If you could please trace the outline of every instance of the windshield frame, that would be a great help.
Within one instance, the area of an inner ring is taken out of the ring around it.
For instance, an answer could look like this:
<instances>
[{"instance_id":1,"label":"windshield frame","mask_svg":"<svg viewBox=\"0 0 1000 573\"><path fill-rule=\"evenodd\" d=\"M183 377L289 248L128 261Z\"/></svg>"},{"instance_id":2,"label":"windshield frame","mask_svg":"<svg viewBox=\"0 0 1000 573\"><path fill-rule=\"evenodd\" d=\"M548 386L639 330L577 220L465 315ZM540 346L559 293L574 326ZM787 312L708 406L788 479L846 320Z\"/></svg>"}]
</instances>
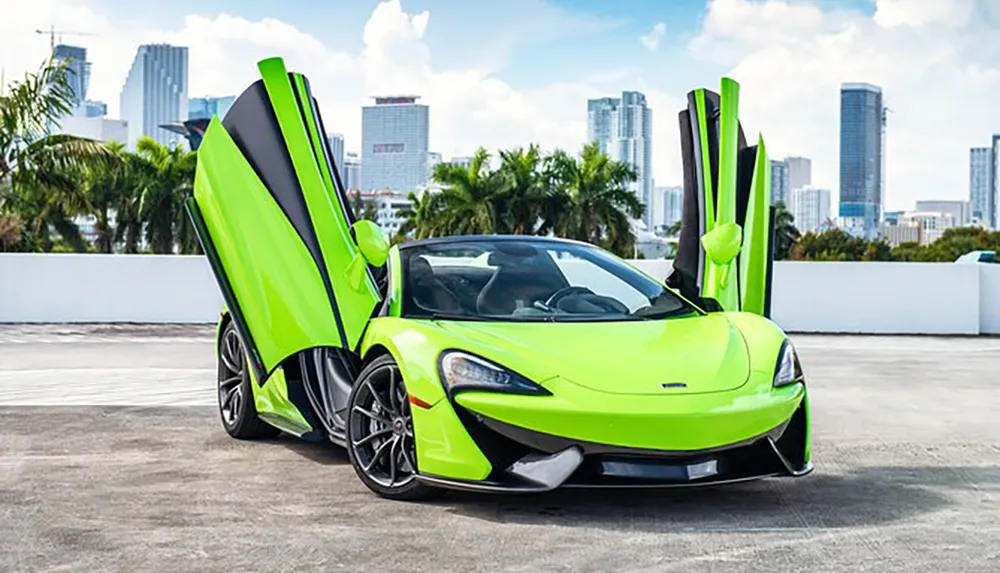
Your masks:
<instances>
[{"instance_id":1,"label":"windshield frame","mask_svg":"<svg viewBox=\"0 0 1000 573\"><path fill-rule=\"evenodd\" d=\"M524 235L468 235L426 239L398 244L399 256L399 317L412 319L478 322L535 323L545 322L554 323L644 322L664 320L688 316L692 314L706 315L707 311L684 296L678 291L626 261L601 248L589 243L559 238ZM430 311L418 306L407 291L409 287L409 261L412 254L427 254L422 248L440 246L499 242L513 242L528 243L541 249L552 250L569 250L572 254L609 273L638 292L644 294L638 283L652 283L674 296L686 306L662 316L616 315L609 316L595 315L541 315L521 316L466 314L456 314ZM582 252L590 256L581 256L574 251Z\"/></svg>"}]
</instances>

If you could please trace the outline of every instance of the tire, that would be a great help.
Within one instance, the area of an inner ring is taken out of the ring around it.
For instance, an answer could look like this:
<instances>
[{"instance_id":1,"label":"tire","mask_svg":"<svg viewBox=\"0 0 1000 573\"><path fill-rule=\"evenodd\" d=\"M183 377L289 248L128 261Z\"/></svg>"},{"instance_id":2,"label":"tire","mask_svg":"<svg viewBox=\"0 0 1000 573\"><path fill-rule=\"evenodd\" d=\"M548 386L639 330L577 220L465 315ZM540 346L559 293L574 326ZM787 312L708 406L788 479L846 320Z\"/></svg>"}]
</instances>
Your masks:
<instances>
[{"instance_id":1,"label":"tire","mask_svg":"<svg viewBox=\"0 0 1000 573\"><path fill-rule=\"evenodd\" d=\"M416 479L417 467L414 437L410 406L399 368L391 356L387 355L375 360L364 368L353 388L350 396L347 420L347 445L350 461L359 478L371 491L384 498L405 501L425 500L439 494L441 490L425 485Z\"/></svg>"},{"instance_id":2,"label":"tire","mask_svg":"<svg viewBox=\"0 0 1000 573\"><path fill-rule=\"evenodd\" d=\"M225 429L232 438L249 440L276 437L281 431L258 418L254 402L251 376L246 361L246 353L232 320L226 325L220 338L217 351L218 371L217 383L219 415Z\"/></svg>"}]
</instances>

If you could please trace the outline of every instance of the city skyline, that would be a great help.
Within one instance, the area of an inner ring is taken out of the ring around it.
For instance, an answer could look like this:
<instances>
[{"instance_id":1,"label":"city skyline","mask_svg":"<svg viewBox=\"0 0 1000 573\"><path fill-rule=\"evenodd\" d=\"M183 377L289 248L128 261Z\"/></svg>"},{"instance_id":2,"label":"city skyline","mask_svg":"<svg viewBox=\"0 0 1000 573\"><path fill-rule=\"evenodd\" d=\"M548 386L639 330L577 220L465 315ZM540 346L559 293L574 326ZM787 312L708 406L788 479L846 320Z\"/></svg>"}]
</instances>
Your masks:
<instances>
[{"instance_id":1,"label":"city skyline","mask_svg":"<svg viewBox=\"0 0 1000 573\"><path fill-rule=\"evenodd\" d=\"M256 60L277 54L311 78L329 129L344 133L350 151L359 151L361 122L357 109L372 93L420 93L436 111L430 138L434 149L447 156L470 154L480 144L494 150L536 142L548 149L576 150L587 134L579 102L626 90L641 91L658 114L653 120L653 172L657 181L674 185L682 180L675 111L682 108L686 92L699 86L717 89L719 78L727 74L742 83L741 110L749 133L764 132L772 158L796 155L813 158L813 183L838 190L838 87L841 82L862 81L881 86L892 99L891 136L887 153L886 208L909 208L920 197L964 199L968 196L968 150L1000 130L1000 111L990 104L1000 89L1000 65L989 48L1000 13L991 2L964 1L946 11L935 10L932 3L900 10L893 0L794 2L731 0L634 4L517 0L510 6L461 6L439 0L361 1L336 8L319 4L286 6L278 17L260 0L239 3L183 0L139 8L119 0L43 0L30 6L12 5L0 25L0 65L9 79L36 68L49 52L49 38L33 31L50 26L95 34L64 41L86 47L93 66L89 98L109 102L108 117L118 117L117 96L138 44L164 42L191 47L191 95L235 94L253 80ZM642 43L661 21L665 32Z\"/></svg>"},{"instance_id":2,"label":"city skyline","mask_svg":"<svg viewBox=\"0 0 1000 573\"><path fill-rule=\"evenodd\" d=\"M873 238L886 235L886 226L899 224L882 220L884 185L885 107L880 87L861 83L841 84L841 174L850 173L856 187L870 186L876 180L876 190L864 189L859 196L868 204L862 217L850 214L858 210L858 194L842 176L841 193L856 201L842 204L837 224L852 234ZM380 188L402 194L430 183L434 165L443 162L443 154L419 149L429 149L429 107L415 104L419 96L377 96L375 106L362 106L363 123L372 124L362 130L372 139L397 141L402 133L411 143L373 144L373 148L399 148L406 160L369 155L369 160L376 164L366 184L360 177L360 163L355 153L348 189L359 189L358 185L375 185L362 191ZM644 223L649 230L669 227L674 208L666 193L677 188L654 187L650 170L652 113L643 93L623 91L620 98L605 97L587 100L587 142L597 142L602 151L635 167L640 180L630 185L646 207ZM90 66L85 48L61 44L52 46L53 59L68 63L73 108L60 131L99 140L130 140L126 121L105 118L106 105L85 99ZM831 219L829 191L811 187L811 158L792 156L772 161L772 202L784 202L803 231L817 231ZM187 84L187 48L167 45L141 45L123 89L123 98L132 81L132 90L165 92L172 101ZM971 222L995 228L996 216L997 165L1000 154L1000 136L994 134L992 147L970 149L969 201L916 201L916 210L898 213L926 213L938 210L922 207L921 203L938 205L964 203ZM159 104L152 114L161 118L187 107L188 119L208 119L215 115L224 117L236 96L192 97L163 106L163 92L141 98ZM344 173L344 134L331 133L326 137L338 171ZM418 111L381 111L378 106L409 106ZM416 183L421 163L425 171L424 183ZM967 219L962 215L952 215L954 225ZM465 158L457 157L448 162L458 165Z\"/></svg>"}]
</instances>

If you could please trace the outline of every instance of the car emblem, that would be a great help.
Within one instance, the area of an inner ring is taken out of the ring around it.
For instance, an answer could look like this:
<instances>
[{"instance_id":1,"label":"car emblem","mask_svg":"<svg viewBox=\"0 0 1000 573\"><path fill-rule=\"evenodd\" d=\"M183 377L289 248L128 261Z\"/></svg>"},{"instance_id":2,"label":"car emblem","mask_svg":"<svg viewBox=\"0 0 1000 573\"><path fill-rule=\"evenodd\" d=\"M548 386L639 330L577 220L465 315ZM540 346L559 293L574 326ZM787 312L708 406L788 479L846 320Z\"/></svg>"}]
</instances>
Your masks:
<instances>
[{"instance_id":1,"label":"car emblem","mask_svg":"<svg viewBox=\"0 0 1000 573\"><path fill-rule=\"evenodd\" d=\"M665 383L661 384L662 387L666 389L673 388L685 388L688 386L684 383L674 382L676 383Z\"/></svg>"}]
</instances>

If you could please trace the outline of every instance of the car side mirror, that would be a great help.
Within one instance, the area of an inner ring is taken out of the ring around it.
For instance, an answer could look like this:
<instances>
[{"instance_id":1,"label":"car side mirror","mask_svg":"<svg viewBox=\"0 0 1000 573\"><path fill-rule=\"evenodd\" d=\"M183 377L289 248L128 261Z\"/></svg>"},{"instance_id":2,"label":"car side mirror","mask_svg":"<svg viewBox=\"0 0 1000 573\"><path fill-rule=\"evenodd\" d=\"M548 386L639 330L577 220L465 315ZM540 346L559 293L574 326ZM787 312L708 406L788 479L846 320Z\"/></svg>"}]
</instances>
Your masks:
<instances>
[{"instance_id":1,"label":"car side mirror","mask_svg":"<svg viewBox=\"0 0 1000 573\"><path fill-rule=\"evenodd\" d=\"M355 242L363 255L369 264L376 267L382 267L387 259L390 246L388 239L382 229L376 224L369 220L360 220L352 226Z\"/></svg>"},{"instance_id":2,"label":"car side mirror","mask_svg":"<svg viewBox=\"0 0 1000 573\"><path fill-rule=\"evenodd\" d=\"M701 243L709 259L717 265L725 265L734 259L740 252L742 245L742 229L737 223L725 223L717 226L711 231L702 236Z\"/></svg>"},{"instance_id":3,"label":"car side mirror","mask_svg":"<svg viewBox=\"0 0 1000 573\"><path fill-rule=\"evenodd\" d=\"M390 246L387 237L381 228L373 222L368 220L362 220L355 223L352 227L354 241L360 251L351 262L348 272L352 288L360 291L366 270L366 265L380 267L384 265L387 259Z\"/></svg>"}]
</instances>

